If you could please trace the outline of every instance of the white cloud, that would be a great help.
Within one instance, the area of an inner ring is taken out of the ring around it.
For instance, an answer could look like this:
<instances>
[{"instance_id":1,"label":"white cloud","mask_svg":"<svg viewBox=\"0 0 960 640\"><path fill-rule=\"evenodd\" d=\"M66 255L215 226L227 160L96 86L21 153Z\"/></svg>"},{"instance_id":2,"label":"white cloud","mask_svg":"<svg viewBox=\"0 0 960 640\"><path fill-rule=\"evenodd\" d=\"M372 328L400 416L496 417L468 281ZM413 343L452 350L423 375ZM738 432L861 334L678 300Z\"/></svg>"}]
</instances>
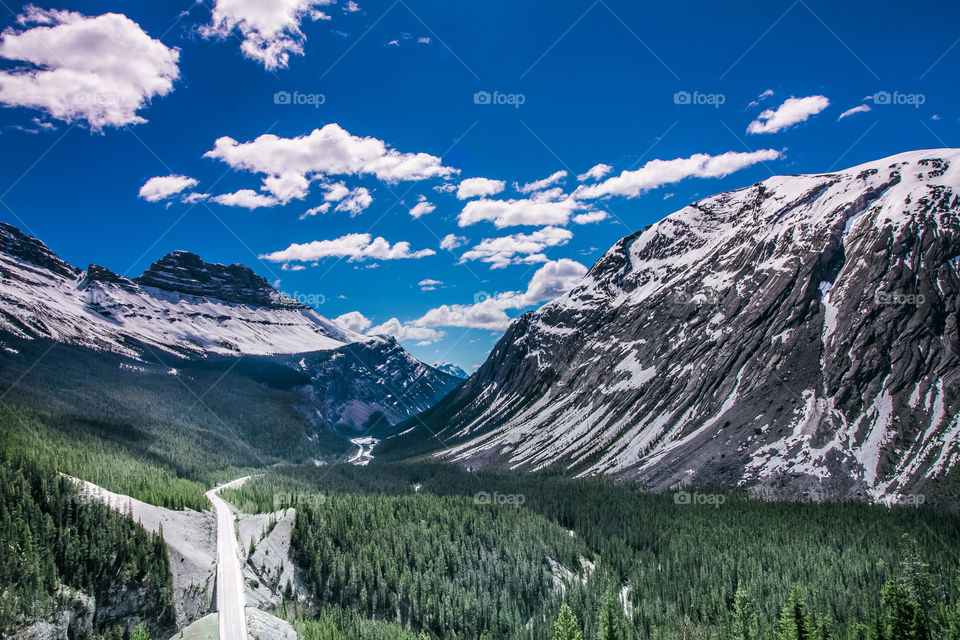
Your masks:
<instances>
[{"instance_id":1,"label":"white cloud","mask_svg":"<svg viewBox=\"0 0 960 640\"><path fill-rule=\"evenodd\" d=\"M273 195L280 203L285 204L293 199L302 199L306 197L309 189L310 181L306 177L295 172L286 172L280 175L268 176L264 178L263 182L262 189Z\"/></svg>"},{"instance_id":2,"label":"white cloud","mask_svg":"<svg viewBox=\"0 0 960 640\"><path fill-rule=\"evenodd\" d=\"M360 11L359 5L353 0L349 0L346 5L344 9L346 12L351 13Z\"/></svg>"},{"instance_id":3,"label":"white cloud","mask_svg":"<svg viewBox=\"0 0 960 640\"><path fill-rule=\"evenodd\" d=\"M418 200L418 202L409 212L412 217L416 219L422 216L433 212L437 208L433 204L427 201L425 197L421 195Z\"/></svg>"},{"instance_id":4,"label":"white cloud","mask_svg":"<svg viewBox=\"0 0 960 640\"><path fill-rule=\"evenodd\" d=\"M260 63L268 70L288 67L290 55L303 55L303 45L306 39L300 28L301 22L308 17L314 21L330 18L316 7L332 4L333 0L216 0L212 14L212 23L201 28L201 34L207 37L228 38L235 30L242 40L241 51L247 57Z\"/></svg>"},{"instance_id":5,"label":"white cloud","mask_svg":"<svg viewBox=\"0 0 960 640\"><path fill-rule=\"evenodd\" d=\"M185 203L192 204L206 200L210 198L210 193L192 193L182 196L181 201Z\"/></svg>"},{"instance_id":6,"label":"white cloud","mask_svg":"<svg viewBox=\"0 0 960 640\"><path fill-rule=\"evenodd\" d=\"M348 195L335 207L335 211L348 212L352 218L357 215L371 205L372 199L367 189L363 187L359 187L350 191Z\"/></svg>"},{"instance_id":7,"label":"white cloud","mask_svg":"<svg viewBox=\"0 0 960 640\"><path fill-rule=\"evenodd\" d=\"M501 268L520 262L545 262L547 258L540 253L548 247L565 245L573 237L573 233L566 229L551 226L526 234L519 233L497 238L484 239L462 255L460 262L473 261L480 261L490 264L492 269Z\"/></svg>"},{"instance_id":8,"label":"white cloud","mask_svg":"<svg viewBox=\"0 0 960 640\"><path fill-rule=\"evenodd\" d=\"M573 222L580 225L603 221L609 218L608 212L600 211L591 211L589 212L576 215L572 218Z\"/></svg>"},{"instance_id":9,"label":"white cloud","mask_svg":"<svg viewBox=\"0 0 960 640\"><path fill-rule=\"evenodd\" d=\"M324 191L325 189L324 200L328 202L338 202L350 194L350 189L346 186L344 182L336 182L323 185Z\"/></svg>"},{"instance_id":10,"label":"white cloud","mask_svg":"<svg viewBox=\"0 0 960 640\"><path fill-rule=\"evenodd\" d=\"M452 250L464 245L468 239L462 236L457 236L454 234L448 234L440 241L440 248L443 250Z\"/></svg>"},{"instance_id":11,"label":"white cloud","mask_svg":"<svg viewBox=\"0 0 960 640\"><path fill-rule=\"evenodd\" d=\"M806 121L810 117L819 113L829 106L829 99L821 95L808 96L810 97L796 98L792 97L788 99L775 110L767 109L760 113L757 118L748 125L747 132L753 134L775 133L798 123Z\"/></svg>"},{"instance_id":12,"label":"white cloud","mask_svg":"<svg viewBox=\"0 0 960 640\"><path fill-rule=\"evenodd\" d=\"M387 42L387 46L390 46L399 47L400 45L399 41L396 39L390 40L392 41Z\"/></svg>"},{"instance_id":13,"label":"white cloud","mask_svg":"<svg viewBox=\"0 0 960 640\"><path fill-rule=\"evenodd\" d=\"M421 280L418 284L422 291L430 291L434 290L439 286L443 285L443 282L438 280L428 278L428 279Z\"/></svg>"},{"instance_id":14,"label":"white cloud","mask_svg":"<svg viewBox=\"0 0 960 640\"><path fill-rule=\"evenodd\" d=\"M466 179L460 182L457 191L456 197L461 200L468 199L473 197L494 195L501 192L505 189L505 181L500 180L496 180L480 177Z\"/></svg>"},{"instance_id":15,"label":"white cloud","mask_svg":"<svg viewBox=\"0 0 960 640\"><path fill-rule=\"evenodd\" d=\"M17 18L21 25L38 25L25 30L7 28L0 36L0 57L29 64L0 72L0 102L8 105L40 109L56 119L68 122L83 121L95 132L108 127L146 122L137 112L148 104L152 98L170 93L179 74L179 51L149 37L138 24L122 14L112 13L91 17L69 11L46 10L28 6L25 13Z\"/></svg>"},{"instance_id":16,"label":"white cloud","mask_svg":"<svg viewBox=\"0 0 960 640\"><path fill-rule=\"evenodd\" d=\"M543 190L561 181L566 178L568 174L567 171L561 170L552 174L546 178L528 183L522 186L517 186L515 183L515 189L519 192L524 194Z\"/></svg>"},{"instance_id":17,"label":"white cloud","mask_svg":"<svg viewBox=\"0 0 960 640\"><path fill-rule=\"evenodd\" d=\"M260 258L274 262L311 262L328 257L347 258L349 262L361 262L367 259L378 260L416 259L436 254L434 250L428 249L410 252L410 242L400 241L392 245L382 237L373 238L370 233L353 233L335 239L316 241L300 244L295 243L283 250L261 255Z\"/></svg>"},{"instance_id":18,"label":"white cloud","mask_svg":"<svg viewBox=\"0 0 960 640\"><path fill-rule=\"evenodd\" d=\"M748 107L755 107L759 105L763 101L770 96L774 95L774 91L771 89L767 89L758 96L756 100L751 101L748 105Z\"/></svg>"},{"instance_id":19,"label":"white cloud","mask_svg":"<svg viewBox=\"0 0 960 640\"><path fill-rule=\"evenodd\" d=\"M430 44L432 41L430 37L419 37L416 41L420 44Z\"/></svg>"},{"instance_id":20,"label":"white cloud","mask_svg":"<svg viewBox=\"0 0 960 640\"><path fill-rule=\"evenodd\" d=\"M318 206L309 209L298 218L301 220L314 216L318 214L324 214L328 212L331 206L331 202L325 202Z\"/></svg>"},{"instance_id":21,"label":"white cloud","mask_svg":"<svg viewBox=\"0 0 960 640\"><path fill-rule=\"evenodd\" d=\"M555 261L549 261L536 271L524 292L508 292L486 298L471 305L444 305L430 310L410 325L429 327L450 326L497 330L504 330L512 320L504 311L512 309L520 309L553 299L562 295L575 286L587 272L587 267L577 262L566 258Z\"/></svg>"},{"instance_id":22,"label":"white cloud","mask_svg":"<svg viewBox=\"0 0 960 640\"><path fill-rule=\"evenodd\" d=\"M159 176L151 178L144 183L139 192L139 197L149 202L158 202L169 198L197 185L197 180L183 175L170 175L166 176Z\"/></svg>"},{"instance_id":23,"label":"white cloud","mask_svg":"<svg viewBox=\"0 0 960 640\"><path fill-rule=\"evenodd\" d=\"M642 167L633 171L624 171L619 175L594 185L582 185L572 194L576 198L597 198L613 195L636 197L645 192L664 185L679 182L688 177L711 178L718 178L758 163L779 158L781 152L771 149L765 149L752 152L728 152L715 156L707 154L696 154L687 158L681 158L666 160L655 159L648 162Z\"/></svg>"},{"instance_id":24,"label":"white cloud","mask_svg":"<svg viewBox=\"0 0 960 640\"><path fill-rule=\"evenodd\" d=\"M273 197L262 194L250 189L242 189L235 192L213 196L212 201L225 206L232 206L253 209L263 207L273 207L280 203Z\"/></svg>"},{"instance_id":25,"label":"white cloud","mask_svg":"<svg viewBox=\"0 0 960 640\"><path fill-rule=\"evenodd\" d=\"M418 340L418 345L423 346L435 342L443 338L446 334L442 331L417 325L401 323L398 319L394 317L382 324L372 328L367 333L369 335L392 336L401 342L413 340Z\"/></svg>"},{"instance_id":26,"label":"white cloud","mask_svg":"<svg viewBox=\"0 0 960 640\"><path fill-rule=\"evenodd\" d=\"M372 321L366 317L361 313L357 311L351 311L334 318L334 322L342 326L351 331L358 333L362 333L372 325Z\"/></svg>"},{"instance_id":27,"label":"white cloud","mask_svg":"<svg viewBox=\"0 0 960 640\"><path fill-rule=\"evenodd\" d=\"M353 136L334 122L303 136L285 138L270 134L264 134L249 142L241 143L229 137L222 137L216 140L213 149L205 153L204 157L219 159L235 169L273 176L296 174L305 178L332 175L371 175L390 183L405 180L422 180L434 177L444 177L456 173L454 169L443 166L440 158L424 153L402 153L389 147L384 141L371 137Z\"/></svg>"},{"instance_id":28,"label":"white cloud","mask_svg":"<svg viewBox=\"0 0 960 640\"><path fill-rule=\"evenodd\" d=\"M594 166L584 173L577 176L577 181L582 182L589 180L599 180L610 172L614 168L610 165L601 163Z\"/></svg>"},{"instance_id":29,"label":"white cloud","mask_svg":"<svg viewBox=\"0 0 960 640\"><path fill-rule=\"evenodd\" d=\"M528 199L493 200L484 199L468 202L458 216L458 226L465 227L486 220L494 223L497 228L522 225L537 226L566 224L572 214L576 211L589 208L584 204L564 194L558 189L536 194Z\"/></svg>"},{"instance_id":30,"label":"white cloud","mask_svg":"<svg viewBox=\"0 0 960 640\"><path fill-rule=\"evenodd\" d=\"M864 104L846 110L838 116L838 121L843 119L849 116L859 113L867 112L871 111L871 106Z\"/></svg>"}]
</instances>

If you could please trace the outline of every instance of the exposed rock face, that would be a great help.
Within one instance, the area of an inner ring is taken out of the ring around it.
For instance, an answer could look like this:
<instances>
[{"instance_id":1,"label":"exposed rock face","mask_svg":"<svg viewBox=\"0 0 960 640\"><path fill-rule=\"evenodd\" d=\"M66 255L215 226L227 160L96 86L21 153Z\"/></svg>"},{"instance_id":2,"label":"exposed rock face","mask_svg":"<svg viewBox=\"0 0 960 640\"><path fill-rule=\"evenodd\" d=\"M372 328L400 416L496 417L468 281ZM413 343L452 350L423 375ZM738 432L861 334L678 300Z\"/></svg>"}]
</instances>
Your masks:
<instances>
[{"instance_id":1,"label":"exposed rock face","mask_svg":"<svg viewBox=\"0 0 960 640\"><path fill-rule=\"evenodd\" d=\"M28 235L8 224L0 223L0 252L64 277L75 277L80 271L63 261L51 251L38 239ZM7 276L6 272L0 266L0 274Z\"/></svg>"},{"instance_id":2,"label":"exposed rock face","mask_svg":"<svg viewBox=\"0 0 960 640\"><path fill-rule=\"evenodd\" d=\"M636 479L654 489L686 484L740 486L780 497L904 499L945 475L960 459L958 306L960 239L960 150L933 150L903 154L832 174L773 177L754 186L704 199L617 243L570 293L515 321L476 374L420 419L450 445L437 455L469 465L495 463L532 469L555 465L579 474L605 474ZM421 428L423 442L434 437Z\"/></svg>"},{"instance_id":3,"label":"exposed rock face","mask_svg":"<svg viewBox=\"0 0 960 640\"><path fill-rule=\"evenodd\" d=\"M174 251L155 262L136 280L138 284L176 293L200 297L213 298L221 301L274 309L304 309L308 307L278 292L263 278L244 265L238 264L227 265L206 263L198 256L186 251Z\"/></svg>"},{"instance_id":4,"label":"exposed rock face","mask_svg":"<svg viewBox=\"0 0 960 640\"><path fill-rule=\"evenodd\" d=\"M322 425L343 430L347 435L372 429L376 432L401 422L429 408L462 382L458 377L438 370L413 358L392 338L379 338L374 341L347 345L335 350L302 355L294 366L311 379L312 393L310 407Z\"/></svg>"}]
</instances>

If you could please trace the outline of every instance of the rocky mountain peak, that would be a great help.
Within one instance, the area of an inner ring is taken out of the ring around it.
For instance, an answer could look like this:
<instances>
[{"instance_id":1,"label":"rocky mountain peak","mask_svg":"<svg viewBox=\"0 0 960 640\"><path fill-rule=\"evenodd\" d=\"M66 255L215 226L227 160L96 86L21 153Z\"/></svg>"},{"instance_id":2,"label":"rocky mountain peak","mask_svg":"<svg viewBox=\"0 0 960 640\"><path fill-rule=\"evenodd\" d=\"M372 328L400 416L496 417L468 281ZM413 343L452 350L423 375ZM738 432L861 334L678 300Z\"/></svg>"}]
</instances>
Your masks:
<instances>
[{"instance_id":1,"label":"rocky mountain peak","mask_svg":"<svg viewBox=\"0 0 960 640\"><path fill-rule=\"evenodd\" d=\"M187 295L210 298L228 302L275 309L305 309L305 306L280 293L269 284L267 280L242 264L225 265L216 263L206 263L197 255L187 251L179 250L170 253L153 263L135 282L139 285Z\"/></svg>"},{"instance_id":2,"label":"rocky mountain peak","mask_svg":"<svg viewBox=\"0 0 960 640\"><path fill-rule=\"evenodd\" d=\"M947 474L960 472L960 202L960 149L909 152L834 173L772 177L754 185L702 199L617 242L569 293L514 321L482 367L466 382L423 416L425 443L437 433L452 446L437 455L470 464L491 463L538 469L554 465L578 474L605 474L634 479L655 490L682 485L739 486L783 497L855 498L895 501L912 492L937 492Z\"/></svg>"},{"instance_id":3,"label":"rocky mountain peak","mask_svg":"<svg viewBox=\"0 0 960 640\"><path fill-rule=\"evenodd\" d=\"M73 277L79 274L79 270L63 261L42 242L38 239L24 233L14 226L0 222L0 252L17 259L52 272L64 277Z\"/></svg>"}]
</instances>

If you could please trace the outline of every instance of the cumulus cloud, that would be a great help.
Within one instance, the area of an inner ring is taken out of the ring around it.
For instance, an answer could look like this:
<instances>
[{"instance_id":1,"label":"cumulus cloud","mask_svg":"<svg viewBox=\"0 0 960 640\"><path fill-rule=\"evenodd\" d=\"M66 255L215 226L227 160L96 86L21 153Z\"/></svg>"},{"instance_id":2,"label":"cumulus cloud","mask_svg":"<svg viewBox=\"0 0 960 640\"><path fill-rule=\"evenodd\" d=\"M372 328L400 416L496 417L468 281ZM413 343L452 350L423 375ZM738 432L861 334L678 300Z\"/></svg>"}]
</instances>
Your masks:
<instances>
[{"instance_id":1,"label":"cumulus cloud","mask_svg":"<svg viewBox=\"0 0 960 640\"><path fill-rule=\"evenodd\" d=\"M286 172L280 175L267 176L263 181L262 189L272 195L275 199L284 204L293 199L302 199L306 197L309 189L310 181L306 177L295 172Z\"/></svg>"},{"instance_id":2,"label":"cumulus cloud","mask_svg":"<svg viewBox=\"0 0 960 640\"><path fill-rule=\"evenodd\" d=\"M491 200L486 198L469 202L465 205L458 217L458 226L465 227L483 221L492 221L497 228L526 225L530 226L561 225L566 224L574 212L590 208L588 206L565 194L559 189L552 189L534 195L527 199Z\"/></svg>"},{"instance_id":3,"label":"cumulus cloud","mask_svg":"<svg viewBox=\"0 0 960 640\"><path fill-rule=\"evenodd\" d=\"M541 253L547 248L566 244L573 237L573 233L566 229L551 226L526 234L519 233L497 238L484 239L461 256L460 262L473 261L479 261L490 264L492 269L503 268L511 264L544 262L547 258Z\"/></svg>"},{"instance_id":4,"label":"cumulus cloud","mask_svg":"<svg viewBox=\"0 0 960 640\"><path fill-rule=\"evenodd\" d=\"M462 236L457 236L454 234L448 234L440 241L440 248L443 250L452 250L464 245L468 239Z\"/></svg>"},{"instance_id":5,"label":"cumulus cloud","mask_svg":"<svg viewBox=\"0 0 960 640\"><path fill-rule=\"evenodd\" d=\"M274 197L262 194L250 189L242 189L235 192L213 196L212 201L225 206L231 206L252 209L263 207L273 207L280 203Z\"/></svg>"},{"instance_id":6,"label":"cumulus cloud","mask_svg":"<svg viewBox=\"0 0 960 640\"><path fill-rule=\"evenodd\" d=\"M359 187L350 191L348 195L343 199L339 203L335 208L335 211L347 212L352 217L357 215L370 206L372 202L372 198L368 190L363 187Z\"/></svg>"},{"instance_id":7,"label":"cumulus cloud","mask_svg":"<svg viewBox=\"0 0 960 640\"><path fill-rule=\"evenodd\" d=\"M197 185L197 180L183 175L170 175L166 176L159 176L151 178L144 183L139 192L139 197L149 202L158 202L169 198Z\"/></svg>"},{"instance_id":8,"label":"cumulus cloud","mask_svg":"<svg viewBox=\"0 0 960 640\"><path fill-rule=\"evenodd\" d=\"M565 179L568 175L567 171L560 170L543 179L531 182L521 186L515 184L516 191L525 194L544 190Z\"/></svg>"},{"instance_id":9,"label":"cumulus cloud","mask_svg":"<svg viewBox=\"0 0 960 640\"><path fill-rule=\"evenodd\" d=\"M534 273L525 291L519 292L507 292L486 298L470 305L445 305L432 309L411 324L415 326L432 327L452 326L496 330L504 330L512 320L504 311L514 309L521 309L559 297L575 286L587 272L587 268L578 262L567 259L547 262Z\"/></svg>"},{"instance_id":10,"label":"cumulus cloud","mask_svg":"<svg viewBox=\"0 0 960 640\"><path fill-rule=\"evenodd\" d=\"M488 196L497 194L501 192L505 189L505 181L500 180L496 180L480 177L466 179L460 182L457 190L456 197L461 200L467 199L480 196Z\"/></svg>"},{"instance_id":11,"label":"cumulus cloud","mask_svg":"<svg viewBox=\"0 0 960 640\"><path fill-rule=\"evenodd\" d=\"M366 317L361 313L357 311L351 311L334 318L334 322L342 326L351 331L358 333L363 333L372 325L372 321Z\"/></svg>"},{"instance_id":12,"label":"cumulus cloud","mask_svg":"<svg viewBox=\"0 0 960 640\"><path fill-rule=\"evenodd\" d=\"M582 182L589 180L599 180L609 173L612 169L611 165L601 163L594 166L584 173L577 176L577 181Z\"/></svg>"},{"instance_id":13,"label":"cumulus cloud","mask_svg":"<svg viewBox=\"0 0 960 640\"><path fill-rule=\"evenodd\" d=\"M27 63L23 66L0 72L0 103L42 110L53 118L67 122L84 122L95 132L109 126L115 127L146 122L138 113L152 98L170 93L179 74L179 51L149 37L138 24L122 14L110 13L91 18L72 11L46 10L28 6L24 14L18 17L19 25L37 25L25 30L7 28L0 37L0 58Z\"/></svg>"},{"instance_id":14,"label":"cumulus cloud","mask_svg":"<svg viewBox=\"0 0 960 640\"><path fill-rule=\"evenodd\" d=\"M354 233L330 240L313 241L301 244L293 243L286 249L258 256L272 262L312 262L329 257L347 258L348 262L361 262L367 260L417 259L436 254L433 250L427 249L411 252L409 242L401 241L392 245L382 237L373 238L370 233Z\"/></svg>"},{"instance_id":15,"label":"cumulus cloud","mask_svg":"<svg viewBox=\"0 0 960 640\"><path fill-rule=\"evenodd\" d=\"M421 195L418 200L418 202L409 212L412 217L416 219L422 216L433 212L437 208L433 204L427 201L425 197Z\"/></svg>"},{"instance_id":16,"label":"cumulus cloud","mask_svg":"<svg viewBox=\"0 0 960 640\"><path fill-rule=\"evenodd\" d=\"M444 284L443 282L438 280L428 278L428 279L421 280L418 284L422 291L431 291Z\"/></svg>"},{"instance_id":17,"label":"cumulus cloud","mask_svg":"<svg viewBox=\"0 0 960 640\"><path fill-rule=\"evenodd\" d=\"M592 211L576 215L572 217L573 222L580 225L598 222L608 219L609 215L603 211Z\"/></svg>"},{"instance_id":18,"label":"cumulus cloud","mask_svg":"<svg viewBox=\"0 0 960 640\"><path fill-rule=\"evenodd\" d=\"M441 339L446 335L445 332L423 326L412 324L402 323L395 317L382 324L372 328L367 333L370 335L391 336L401 342L415 340L419 346L424 346L435 342Z\"/></svg>"},{"instance_id":19,"label":"cumulus cloud","mask_svg":"<svg viewBox=\"0 0 960 640\"><path fill-rule=\"evenodd\" d=\"M324 200L328 202L339 202L350 194L350 189L346 186L344 182L336 182L323 185L324 193Z\"/></svg>"},{"instance_id":20,"label":"cumulus cloud","mask_svg":"<svg viewBox=\"0 0 960 640\"><path fill-rule=\"evenodd\" d=\"M390 183L406 180L415 181L455 174L455 169L443 166L440 158L424 153L403 153L391 148L383 141L376 138L354 136L335 123L331 123L306 135L290 138L281 137L271 134L264 134L249 142L241 143L229 137L222 137L216 140L213 149L204 154L205 157L221 160L234 169L272 176L298 175L305 179L333 175L371 175Z\"/></svg>"},{"instance_id":21,"label":"cumulus cloud","mask_svg":"<svg viewBox=\"0 0 960 640\"><path fill-rule=\"evenodd\" d=\"M586 199L615 195L629 197L636 197L645 192L664 185L675 183L689 177L710 178L719 178L758 163L779 158L781 152L771 149L765 149L752 152L728 152L715 156L707 154L696 154L687 158L680 158L669 160L651 160L637 170L621 172L620 176L615 176L595 185L582 185L572 194L576 198Z\"/></svg>"},{"instance_id":22,"label":"cumulus cloud","mask_svg":"<svg viewBox=\"0 0 960 640\"><path fill-rule=\"evenodd\" d=\"M272 0L268 2L261 0L215 0L211 23L201 28L201 33L204 37L225 39L235 31L241 39L241 51L247 57L262 64L267 70L288 67L290 55L303 55L303 45L306 39L300 27L303 20L308 18L315 20L329 19L328 15L317 8L331 4L335 0Z\"/></svg>"},{"instance_id":23,"label":"cumulus cloud","mask_svg":"<svg viewBox=\"0 0 960 640\"><path fill-rule=\"evenodd\" d=\"M799 98L791 97L775 109L767 109L760 113L757 118L748 125L747 132L753 134L774 133L804 121L826 109L830 105L828 97L820 95Z\"/></svg>"},{"instance_id":24,"label":"cumulus cloud","mask_svg":"<svg viewBox=\"0 0 960 640\"><path fill-rule=\"evenodd\" d=\"M846 110L838 116L838 121L855 114L860 113L867 112L871 111L871 106L864 104Z\"/></svg>"}]
</instances>

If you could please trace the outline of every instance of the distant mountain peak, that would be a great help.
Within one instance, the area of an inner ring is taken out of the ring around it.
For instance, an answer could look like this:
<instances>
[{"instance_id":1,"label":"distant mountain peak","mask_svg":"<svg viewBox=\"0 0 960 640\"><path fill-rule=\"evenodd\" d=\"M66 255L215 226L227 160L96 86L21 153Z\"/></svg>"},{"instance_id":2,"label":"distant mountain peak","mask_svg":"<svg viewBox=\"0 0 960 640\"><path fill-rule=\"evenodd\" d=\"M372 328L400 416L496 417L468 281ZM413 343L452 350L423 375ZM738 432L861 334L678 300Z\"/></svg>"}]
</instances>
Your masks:
<instances>
[{"instance_id":1,"label":"distant mountain peak","mask_svg":"<svg viewBox=\"0 0 960 640\"><path fill-rule=\"evenodd\" d=\"M182 249L169 253L153 263L135 282L140 285L182 294L216 299L225 302L277 309L303 309L307 307L277 291L261 276L245 265L239 264L226 265L205 262L196 254Z\"/></svg>"},{"instance_id":2,"label":"distant mountain peak","mask_svg":"<svg viewBox=\"0 0 960 640\"><path fill-rule=\"evenodd\" d=\"M470 376L460 367L452 363L444 361L433 363L432 367L438 370L461 379L465 379Z\"/></svg>"}]
</instances>

